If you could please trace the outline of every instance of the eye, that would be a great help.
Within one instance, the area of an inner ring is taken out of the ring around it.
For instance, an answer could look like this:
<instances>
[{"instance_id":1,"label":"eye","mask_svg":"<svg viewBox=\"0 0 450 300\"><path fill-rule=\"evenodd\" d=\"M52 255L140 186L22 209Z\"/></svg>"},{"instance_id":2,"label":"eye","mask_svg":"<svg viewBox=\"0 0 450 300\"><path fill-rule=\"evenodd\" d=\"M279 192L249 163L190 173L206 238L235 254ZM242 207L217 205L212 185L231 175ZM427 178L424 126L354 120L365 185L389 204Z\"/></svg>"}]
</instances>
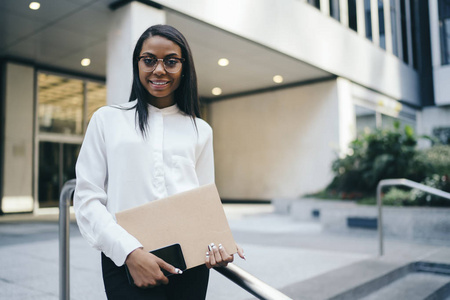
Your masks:
<instances>
[{"instance_id":1,"label":"eye","mask_svg":"<svg viewBox=\"0 0 450 300\"><path fill-rule=\"evenodd\" d=\"M173 58L170 58L165 60L165 65L168 66L172 67L177 65L179 62L178 60Z\"/></svg>"},{"instance_id":2,"label":"eye","mask_svg":"<svg viewBox=\"0 0 450 300\"><path fill-rule=\"evenodd\" d=\"M149 57L146 57L142 58L143 63L147 66L153 66L155 65L156 59Z\"/></svg>"}]
</instances>

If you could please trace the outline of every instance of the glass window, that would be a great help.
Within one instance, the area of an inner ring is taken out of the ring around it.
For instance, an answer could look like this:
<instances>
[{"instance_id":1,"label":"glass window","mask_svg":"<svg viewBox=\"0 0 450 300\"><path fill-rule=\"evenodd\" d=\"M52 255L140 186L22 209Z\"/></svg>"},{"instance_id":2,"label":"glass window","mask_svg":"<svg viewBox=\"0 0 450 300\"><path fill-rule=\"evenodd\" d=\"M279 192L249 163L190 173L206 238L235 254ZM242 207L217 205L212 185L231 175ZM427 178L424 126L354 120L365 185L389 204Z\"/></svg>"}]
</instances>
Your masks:
<instances>
[{"instance_id":1,"label":"glass window","mask_svg":"<svg viewBox=\"0 0 450 300\"><path fill-rule=\"evenodd\" d=\"M439 21L441 41L441 59L443 65L450 64L450 0L439 0Z\"/></svg>"},{"instance_id":2,"label":"glass window","mask_svg":"<svg viewBox=\"0 0 450 300\"><path fill-rule=\"evenodd\" d=\"M379 27L380 47L384 49L386 49L385 32L384 12L384 7L383 0L378 0L378 15Z\"/></svg>"},{"instance_id":3,"label":"glass window","mask_svg":"<svg viewBox=\"0 0 450 300\"><path fill-rule=\"evenodd\" d=\"M349 28L350 28L355 31L357 31L357 13L356 4L356 0L348 0L348 5L349 23Z\"/></svg>"},{"instance_id":4,"label":"glass window","mask_svg":"<svg viewBox=\"0 0 450 300\"><path fill-rule=\"evenodd\" d=\"M330 16L334 18L339 21L340 21L340 11L339 0L329 0L330 14Z\"/></svg>"},{"instance_id":5,"label":"glass window","mask_svg":"<svg viewBox=\"0 0 450 300\"><path fill-rule=\"evenodd\" d=\"M411 27L412 47L412 55L413 69L417 69L418 62L417 57L417 51L414 50L418 48L417 43L417 36L416 38L417 30L417 24L416 14L417 10L416 8L416 4L419 4L414 0L410 0L409 3L410 1Z\"/></svg>"},{"instance_id":6,"label":"glass window","mask_svg":"<svg viewBox=\"0 0 450 300\"><path fill-rule=\"evenodd\" d=\"M103 83L71 78L45 73L38 73L38 107L37 111L38 129L38 153L37 187L37 196L40 207L58 206L59 192L64 182L75 177L75 163L80 149L82 138L92 114L100 107L106 105L106 87Z\"/></svg>"},{"instance_id":7,"label":"glass window","mask_svg":"<svg viewBox=\"0 0 450 300\"><path fill-rule=\"evenodd\" d=\"M365 21L366 37L367 38L370 40L372 40L372 32L371 13L371 9L370 0L364 0Z\"/></svg>"},{"instance_id":8,"label":"glass window","mask_svg":"<svg viewBox=\"0 0 450 300\"><path fill-rule=\"evenodd\" d=\"M71 79L43 73L39 73L38 78L39 95L38 116L39 128L40 132L45 132L69 134L83 134L83 125L83 81L75 79Z\"/></svg>"},{"instance_id":9,"label":"glass window","mask_svg":"<svg viewBox=\"0 0 450 300\"><path fill-rule=\"evenodd\" d=\"M377 118L376 113L374 110L364 107L356 105L355 104L356 124L356 129L357 135L364 132L369 131L373 132L377 127Z\"/></svg>"},{"instance_id":10,"label":"glass window","mask_svg":"<svg viewBox=\"0 0 450 300\"><path fill-rule=\"evenodd\" d=\"M397 12L398 10L396 6L396 1L394 0L390 0L390 12L391 26L392 32L393 54L398 57L399 56L398 49L398 43L397 24Z\"/></svg>"},{"instance_id":11,"label":"glass window","mask_svg":"<svg viewBox=\"0 0 450 300\"><path fill-rule=\"evenodd\" d=\"M307 0L308 3L314 6L318 9L320 9L320 0Z\"/></svg>"},{"instance_id":12,"label":"glass window","mask_svg":"<svg viewBox=\"0 0 450 300\"><path fill-rule=\"evenodd\" d=\"M88 82L87 85L87 120L89 121L92 116L93 113L99 108L105 105L106 93L106 87L103 83Z\"/></svg>"},{"instance_id":13,"label":"glass window","mask_svg":"<svg viewBox=\"0 0 450 300\"><path fill-rule=\"evenodd\" d=\"M406 12L405 1L400 1L400 7L401 27L402 36L403 54L403 60L407 65L409 62L408 52L407 33L406 14Z\"/></svg>"}]
</instances>

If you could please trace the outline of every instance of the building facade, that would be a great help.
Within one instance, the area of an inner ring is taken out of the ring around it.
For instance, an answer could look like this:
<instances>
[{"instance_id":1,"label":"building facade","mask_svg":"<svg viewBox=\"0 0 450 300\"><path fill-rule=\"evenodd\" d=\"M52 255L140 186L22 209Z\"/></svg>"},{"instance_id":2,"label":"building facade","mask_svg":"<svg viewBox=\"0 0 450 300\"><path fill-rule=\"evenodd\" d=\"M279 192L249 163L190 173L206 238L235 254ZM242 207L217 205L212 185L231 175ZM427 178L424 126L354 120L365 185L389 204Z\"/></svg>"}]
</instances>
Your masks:
<instances>
[{"instance_id":1,"label":"building facade","mask_svg":"<svg viewBox=\"0 0 450 300\"><path fill-rule=\"evenodd\" d=\"M439 136L445 143L445 132L450 132L450 1L446 0L240 0L218 1L195 0L123 1L100 0L46 1L35 11L28 2L8 0L0 3L0 18L3 22L0 37L1 80L0 169L1 208L4 213L34 211L43 207L56 206L62 184L74 176L74 165L90 116L100 106L128 101L131 82L131 53L137 39L146 28L154 24L167 24L175 26L187 37L192 49L199 79L199 89L205 118L213 127L217 186L223 199L244 200L268 200L278 197L294 197L322 189L332 180L331 163L338 155L347 153L347 144L362 130L391 127L394 121L415 127L416 133Z\"/></svg>"}]
</instances>

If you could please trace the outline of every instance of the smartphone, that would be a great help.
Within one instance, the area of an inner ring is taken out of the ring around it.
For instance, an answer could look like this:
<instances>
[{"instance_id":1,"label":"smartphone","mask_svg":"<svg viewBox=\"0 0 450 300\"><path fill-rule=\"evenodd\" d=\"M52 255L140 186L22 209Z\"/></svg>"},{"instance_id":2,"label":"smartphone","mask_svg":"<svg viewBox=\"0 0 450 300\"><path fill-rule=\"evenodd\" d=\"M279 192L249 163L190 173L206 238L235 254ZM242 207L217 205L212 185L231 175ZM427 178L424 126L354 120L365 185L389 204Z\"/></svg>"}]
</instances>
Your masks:
<instances>
[{"instance_id":1,"label":"smartphone","mask_svg":"<svg viewBox=\"0 0 450 300\"><path fill-rule=\"evenodd\" d=\"M183 271L187 270L184 258L180 244L177 243L161 248L150 251L151 253L160 258L166 262L179 269ZM129 272L128 268L125 263L125 267L127 274L128 279L131 285L134 285L134 280ZM164 269L160 269L166 277L173 275L175 274L170 273Z\"/></svg>"}]
</instances>

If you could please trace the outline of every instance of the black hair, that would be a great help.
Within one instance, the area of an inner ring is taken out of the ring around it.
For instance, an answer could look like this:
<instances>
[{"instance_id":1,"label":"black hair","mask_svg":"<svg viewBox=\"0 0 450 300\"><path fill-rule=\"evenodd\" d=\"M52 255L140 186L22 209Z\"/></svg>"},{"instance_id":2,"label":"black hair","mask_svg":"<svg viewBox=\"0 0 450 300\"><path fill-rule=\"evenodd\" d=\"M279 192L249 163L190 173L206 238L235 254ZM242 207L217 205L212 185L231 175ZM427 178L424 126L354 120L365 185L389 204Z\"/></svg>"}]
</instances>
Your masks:
<instances>
[{"instance_id":1,"label":"black hair","mask_svg":"<svg viewBox=\"0 0 450 300\"><path fill-rule=\"evenodd\" d=\"M155 36L161 36L175 43L181 48L182 56L184 59L182 70L182 78L179 86L174 92L174 97L179 109L191 117L195 125L195 117L200 117L199 100L198 96L197 79L193 60L190 48L184 36L176 29L169 25L154 25L145 30L138 40L134 49L132 58L133 72L133 82L129 101L133 101L137 99L136 110L136 116L138 120L141 132L145 137L146 133L148 116L148 92L141 83L139 77L138 58L142 49L143 43L149 38Z\"/></svg>"}]
</instances>

